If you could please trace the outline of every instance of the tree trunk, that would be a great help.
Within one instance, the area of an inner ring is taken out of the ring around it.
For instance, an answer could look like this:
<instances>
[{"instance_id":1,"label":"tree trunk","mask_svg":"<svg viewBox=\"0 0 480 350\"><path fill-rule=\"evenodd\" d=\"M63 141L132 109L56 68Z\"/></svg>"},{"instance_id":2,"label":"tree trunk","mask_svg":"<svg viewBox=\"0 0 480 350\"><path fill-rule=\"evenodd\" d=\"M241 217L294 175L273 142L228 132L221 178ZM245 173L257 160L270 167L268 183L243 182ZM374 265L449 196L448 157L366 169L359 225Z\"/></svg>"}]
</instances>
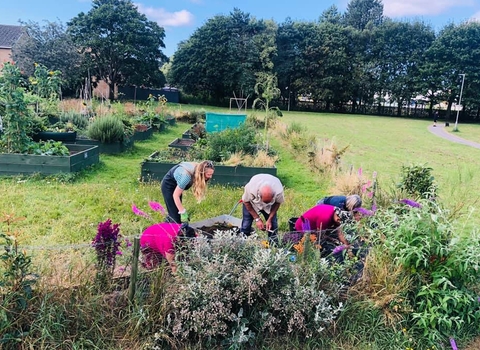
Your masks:
<instances>
[{"instance_id":1,"label":"tree trunk","mask_svg":"<svg viewBox=\"0 0 480 350\"><path fill-rule=\"evenodd\" d=\"M115 83L109 82L108 87L109 85L109 99L110 101L114 101L115 99Z\"/></svg>"}]
</instances>

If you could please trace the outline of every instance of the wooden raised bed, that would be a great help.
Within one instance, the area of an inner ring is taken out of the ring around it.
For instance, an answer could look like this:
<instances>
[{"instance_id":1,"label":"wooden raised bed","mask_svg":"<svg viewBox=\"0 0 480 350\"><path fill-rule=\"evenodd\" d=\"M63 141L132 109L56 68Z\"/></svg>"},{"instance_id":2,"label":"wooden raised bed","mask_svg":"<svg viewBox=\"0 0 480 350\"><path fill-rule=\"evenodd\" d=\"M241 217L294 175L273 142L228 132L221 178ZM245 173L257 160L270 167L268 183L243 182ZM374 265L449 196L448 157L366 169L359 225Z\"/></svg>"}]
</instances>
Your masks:
<instances>
[{"instance_id":1,"label":"wooden raised bed","mask_svg":"<svg viewBox=\"0 0 480 350\"><path fill-rule=\"evenodd\" d=\"M237 186L243 186L248 183L252 176L263 173L270 174L276 176L277 170L275 167L271 168L235 166L215 165L215 171L211 183L215 184ZM152 160L146 160L141 163L141 181L145 182L156 181L161 181L164 175L174 166L179 163L165 162L159 162ZM154 159L157 153L157 151L150 156L150 159Z\"/></svg>"},{"instance_id":2,"label":"wooden raised bed","mask_svg":"<svg viewBox=\"0 0 480 350\"><path fill-rule=\"evenodd\" d=\"M135 130L134 135L133 133L132 139L135 141L141 141L146 140L153 136L153 134L154 130L153 127L148 127L145 131Z\"/></svg>"},{"instance_id":3,"label":"wooden raised bed","mask_svg":"<svg viewBox=\"0 0 480 350\"><path fill-rule=\"evenodd\" d=\"M76 172L86 168L99 162L99 150L97 146L85 145L67 144L65 146L69 149L70 155L66 156L30 155L32 154L0 154L0 175L9 175L32 174L36 173L45 174L70 173Z\"/></svg>"},{"instance_id":4,"label":"wooden raised bed","mask_svg":"<svg viewBox=\"0 0 480 350\"><path fill-rule=\"evenodd\" d=\"M125 142L103 143L97 140L88 139L84 138L78 138L75 140L75 144L80 145L91 145L98 146L99 150L99 153L106 154L117 154L122 153L134 146L134 139L130 138Z\"/></svg>"}]
</instances>

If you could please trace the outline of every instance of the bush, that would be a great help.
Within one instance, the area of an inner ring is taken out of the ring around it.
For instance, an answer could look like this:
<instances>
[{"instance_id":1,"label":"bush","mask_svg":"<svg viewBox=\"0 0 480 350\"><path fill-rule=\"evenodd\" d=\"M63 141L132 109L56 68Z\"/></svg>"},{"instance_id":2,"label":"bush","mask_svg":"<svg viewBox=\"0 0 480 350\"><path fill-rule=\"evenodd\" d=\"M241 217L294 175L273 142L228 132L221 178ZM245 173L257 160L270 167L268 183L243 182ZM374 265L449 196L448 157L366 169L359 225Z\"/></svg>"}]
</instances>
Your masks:
<instances>
[{"instance_id":1,"label":"bush","mask_svg":"<svg viewBox=\"0 0 480 350\"><path fill-rule=\"evenodd\" d=\"M316 261L316 268L306 269L291 263L284 251L276 249L262 249L255 239L238 237L230 232L215 234L213 240L199 239L187 261L182 263L174 287L169 290L166 297L170 302L171 308L167 317L168 331L180 342L200 342L206 345L223 345L233 349L248 344L252 345L256 340L269 335L277 336L283 334L311 337L322 333L326 326L332 323L341 309L325 291L324 276L328 276L328 265L324 260Z\"/></svg>"},{"instance_id":2,"label":"bush","mask_svg":"<svg viewBox=\"0 0 480 350\"><path fill-rule=\"evenodd\" d=\"M113 143L118 141L123 142L125 138L125 131L124 124L121 120L114 116L106 116L94 120L94 121L89 127L87 131L88 137L94 140L97 140L103 143Z\"/></svg>"},{"instance_id":3,"label":"bush","mask_svg":"<svg viewBox=\"0 0 480 350\"><path fill-rule=\"evenodd\" d=\"M238 127L233 129L227 129L220 132L212 133L207 134L206 141L206 146L204 146L202 150L203 156L200 158L208 159L216 162L220 162L230 158L231 155L235 153L242 153L248 155L253 155L257 152L256 139L256 131L253 127L243 124Z\"/></svg>"},{"instance_id":4,"label":"bush","mask_svg":"<svg viewBox=\"0 0 480 350\"><path fill-rule=\"evenodd\" d=\"M431 174L432 168L421 165L413 165L409 166L402 166L402 177L399 186L400 190L404 191L408 196L412 196L414 198L433 198L435 195L437 190L436 186L434 182L434 178Z\"/></svg>"},{"instance_id":5,"label":"bush","mask_svg":"<svg viewBox=\"0 0 480 350\"><path fill-rule=\"evenodd\" d=\"M65 111L67 112L63 112L60 116L60 122L65 123L63 124L72 123L75 127L77 129L87 129L88 125L88 118L83 114L73 111Z\"/></svg>"}]
</instances>

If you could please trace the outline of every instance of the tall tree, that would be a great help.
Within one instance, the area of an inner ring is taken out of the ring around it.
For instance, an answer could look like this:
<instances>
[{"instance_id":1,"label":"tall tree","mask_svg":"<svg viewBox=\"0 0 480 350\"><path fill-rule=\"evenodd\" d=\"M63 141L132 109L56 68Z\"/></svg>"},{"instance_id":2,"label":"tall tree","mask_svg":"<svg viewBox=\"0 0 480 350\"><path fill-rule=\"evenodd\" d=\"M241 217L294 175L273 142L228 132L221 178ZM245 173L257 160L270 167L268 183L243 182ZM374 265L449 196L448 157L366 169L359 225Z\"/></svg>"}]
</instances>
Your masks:
<instances>
[{"instance_id":1,"label":"tall tree","mask_svg":"<svg viewBox=\"0 0 480 350\"><path fill-rule=\"evenodd\" d=\"M431 27L421 22L399 22L388 19L379 27L375 34L376 52L380 69L380 80L382 87L382 93L389 96L390 101L397 103L398 108L397 115L400 115L402 106L409 103L411 99L422 92L420 85L419 78L420 74L419 69L425 62L425 48L429 48L435 38L435 33Z\"/></svg>"},{"instance_id":2,"label":"tall tree","mask_svg":"<svg viewBox=\"0 0 480 350\"><path fill-rule=\"evenodd\" d=\"M449 120L451 108L454 102L458 103L461 86L462 78L459 74L466 74L465 79L465 84L462 99L462 104L471 109L478 109L479 104L478 99L480 92L480 74L478 71L478 62L480 62L480 24L476 22L466 22L459 25L450 24L442 29L436 39L427 51L428 62L423 68L425 83L428 83L428 78L438 82L434 91L444 99L448 103L447 108L447 120Z\"/></svg>"},{"instance_id":3,"label":"tall tree","mask_svg":"<svg viewBox=\"0 0 480 350\"><path fill-rule=\"evenodd\" d=\"M84 71L82 69L83 56L79 52L78 48L67 33L65 25L60 22L47 22L43 26L36 22L30 21L22 23L26 30L27 35L22 36L22 39L12 48L12 56L17 65L26 75L31 76L34 71L34 63L40 64L55 72L57 70L62 72L63 88L74 91L76 87L80 85Z\"/></svg>"},{"instance_id":4,"label":"tall tree","mask_svg":"<svg viewBox=\"0 0 480 350\"><path fill-rule=\"evenodd\" d=\"M132 84L159 87L163 86L165 79L160 70L161 65L168 60L160 49L165 47L163 40L165 36L165 30L154 22L147 20L146 16L138 12L136 6L129 0L93 0L91 10L86 14L82 12L68 23L68 30L75 42L81 47L92 74L99 79L103 79L109 86L110 90L109 98L113 101L116 85Z\"/></svg>"},{"instance_id":5,"label":"tall tree","mask_svg":"<svg viewBox=\"0 0 480 350\"><path fill-rule=\"evenodd\" d=\"M255 83L255 73L263 70L263 65L267 66L275 50L269 50L269 40L265 33L274 32L273 27L262 21L258 21L238 9L234 10L229 16L219 15L208 20L204 25L197 29L188 40L180 44L173 61L169 74L169 82L182 88L184 92L194 94L220 103L226 96L232 96L233 91L240 94L253 96Z\"/></svg>"},{"instance_id":6,"label":"tall tree","mask_svg":"<svg viewBox=\"0 0 480 350\"><path fill-rule=\"evenodd\" d=\"M348 3L346 12L344 16L345 24L354 28L361 31L366 29L368 25L376 26L380 25L383 21L383 4L381 0L352 0Z\"/></svg>"}]
</instances>

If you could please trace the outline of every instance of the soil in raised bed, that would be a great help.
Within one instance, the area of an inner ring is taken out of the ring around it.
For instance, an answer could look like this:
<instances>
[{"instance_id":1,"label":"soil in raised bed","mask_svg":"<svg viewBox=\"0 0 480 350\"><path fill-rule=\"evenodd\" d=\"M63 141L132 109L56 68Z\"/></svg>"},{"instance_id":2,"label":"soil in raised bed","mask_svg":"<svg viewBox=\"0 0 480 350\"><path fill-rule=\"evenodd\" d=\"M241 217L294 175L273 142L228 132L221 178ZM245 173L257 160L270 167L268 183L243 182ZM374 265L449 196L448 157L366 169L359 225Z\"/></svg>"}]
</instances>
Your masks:
<instances>
[{"instance_id":1,"label":"soil in raised bed","mask_svg":"<svg viewBox=\"0 0 480 350\"><path fill-rule=\"evenodd\" d=\"M218 222L220 223L215 223L211 226L203 226L199 228L199 229L203 235L210 239L214 237L216 231L226 232L227 231L234 231L238 234L240 230L239 231L239 227L223 222L224 223L222 223Z\"/></svg>"}]
</instances>

